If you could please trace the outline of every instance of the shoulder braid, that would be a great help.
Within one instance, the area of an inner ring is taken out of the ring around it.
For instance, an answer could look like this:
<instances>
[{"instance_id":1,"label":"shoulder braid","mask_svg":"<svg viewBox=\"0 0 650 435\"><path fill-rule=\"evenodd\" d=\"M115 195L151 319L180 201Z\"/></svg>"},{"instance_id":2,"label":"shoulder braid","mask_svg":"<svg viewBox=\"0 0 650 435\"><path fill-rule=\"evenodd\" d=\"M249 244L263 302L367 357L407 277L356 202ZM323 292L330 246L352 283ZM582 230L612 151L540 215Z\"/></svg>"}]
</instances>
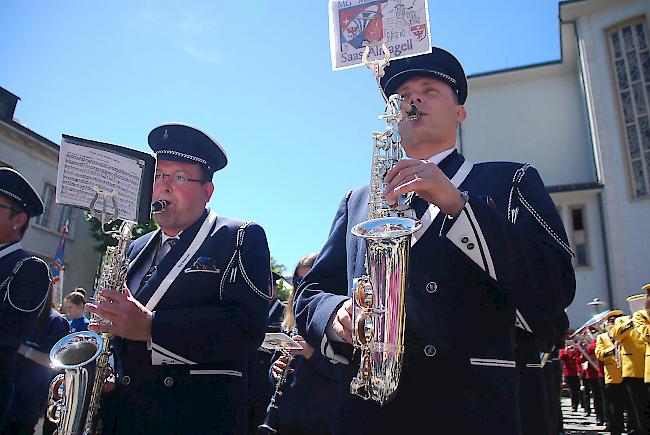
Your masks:
<instances>
[{"instance_id":1,"label":"shoulder braid","mask_svg":"<svg viewBox=\"0 0 650 435\"><path fill-rule=\"evenodd\" d=\"M246 228L253 222L246 222L237 229L235 250L223 274L220 284L220 289L219 294L221 299L226 281L233 283L236 282L238 270L240 270L242 277L251 290L264 299L268 301L272 299L271 295L257 288L248 276L241 258L241 249L243 246Z\"/></svg>"},{"instance_id":2,"label":"shoulder braid","mask_svg":"<svg viewBox=\"0 0 650 435\"><path fill-rule=\"evenodd\" d=\"M519 185L526 172L532 166L528 163L525 163L524 165L515 171L512 181L508 202L507 216L509 221L513 224L516 222L518 212L518 208L513 208L513 199L517 199L535 219L539 224L571 257L575 257L575 254L570 247L544 220L534 209L525 198L519 188Z\"/></svg>"},{"instance_id":3,"label":"shoulder braid","mask_svg":"<svg viewBox=\"0 0 650 435\"><path fill-rule=\"evenodd\" d=\"M0 290L6 287L4 299L8 301L11 306L18 311L26 313L31 313L41 308L48 298L49 289L45 293L44 297L38 305L31 309L23 308L16 306L12 300L10 291L11 289L11 283L25 262L32 260L42 263L45 267L47 271L48 281L51 279L50 276L49 268L43 260L35 256L31 256L19 260L14 266L10 274L0 285Z\"/></svg>"}]
</instances>

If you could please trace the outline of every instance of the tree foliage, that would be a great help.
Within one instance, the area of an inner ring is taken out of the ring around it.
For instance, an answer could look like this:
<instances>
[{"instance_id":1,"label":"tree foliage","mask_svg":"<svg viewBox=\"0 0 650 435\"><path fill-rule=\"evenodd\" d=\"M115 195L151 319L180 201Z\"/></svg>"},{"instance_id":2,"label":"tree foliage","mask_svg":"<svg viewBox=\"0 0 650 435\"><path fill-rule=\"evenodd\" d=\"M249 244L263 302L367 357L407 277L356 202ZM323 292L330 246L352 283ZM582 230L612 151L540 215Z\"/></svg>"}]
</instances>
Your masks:
<instances>
[{"instance_id":1,"label":"tree foliage","mask_svg":"<svg viewBox=\"0 0 650 435\"><path fill-rule=\"evenodd\" d=\"M85 217L88 222L89 220L91 237L96 241L94 249L103 254L108 246L115 246L118 241L109 234L106 234L101 231L101 224L98 219L95 219L90 213L86 212ZM132 234L134 239L157 229L159 225L151 218L147 224L136 224L133 229ZM122 223L122 220L117 220L105 226L105 231L117 231Z\"/></svg>"},{"instance_id":2,"label":"tree foliage","mask_svg":"<svg viewBox=\"0 0 650 435\"><path fill-rule=\"evenodd\" d=\"M287 284L284 280L280 280L278 287L278 295L277 295L280 300L285 301L288 299L290 289ZM286 266L279 263L271 256L271 270L285 277Z\"/></svg>"}]
</instances>

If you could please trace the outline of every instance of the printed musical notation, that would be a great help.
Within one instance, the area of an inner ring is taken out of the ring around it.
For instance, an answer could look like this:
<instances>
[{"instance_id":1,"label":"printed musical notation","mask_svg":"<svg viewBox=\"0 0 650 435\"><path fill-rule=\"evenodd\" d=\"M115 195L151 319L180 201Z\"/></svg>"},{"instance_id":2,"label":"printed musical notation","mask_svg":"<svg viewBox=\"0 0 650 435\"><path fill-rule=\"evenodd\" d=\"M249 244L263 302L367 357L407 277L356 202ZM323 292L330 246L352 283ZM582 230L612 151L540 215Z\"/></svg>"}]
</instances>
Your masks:
<instances>
[{"instance_id":1,"label":"printed musical notation","mask_svg":"<svg viewBox=\"0 0 650 435\"><path fill-rule=\"evenodd\" d=\"M64 137L61 144L57 179L56 202L88 209L96 194L97 187L104 192L110 193L117 192L116 199L118 207L118 218L136 222L138 210L140 193L144 168L144 162L130 156L126 156L107 150L87 145ZM105 210L108 215L114 214L114 206L110 197L104 197L100 194L93 208L99 211Z\"/></svg>"}]
</instances>

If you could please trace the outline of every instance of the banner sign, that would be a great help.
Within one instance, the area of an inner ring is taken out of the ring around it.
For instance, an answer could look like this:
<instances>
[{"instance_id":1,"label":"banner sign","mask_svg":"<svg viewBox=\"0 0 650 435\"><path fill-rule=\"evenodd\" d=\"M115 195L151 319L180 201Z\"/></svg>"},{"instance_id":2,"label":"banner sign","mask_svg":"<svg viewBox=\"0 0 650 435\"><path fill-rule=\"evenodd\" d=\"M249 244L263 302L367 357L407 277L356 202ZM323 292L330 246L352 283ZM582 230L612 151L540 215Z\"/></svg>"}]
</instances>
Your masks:
<instances>
[{"instance_id":1,"label":"banner sign","mask_svg":"<svg viewBox=\"0 0 650 435\"><path fill-rule=\"evenodd\" d=\"M390 60L418 55L431 52L428 9L426 0L346 0L340 1L330 0L329 9L330 48L333 69L338 70L363 65L362 58L365 43L371 45L367 60L372 61L385 57L380 44L385 41L390 53Z\"/></svg>"}]
</instances>

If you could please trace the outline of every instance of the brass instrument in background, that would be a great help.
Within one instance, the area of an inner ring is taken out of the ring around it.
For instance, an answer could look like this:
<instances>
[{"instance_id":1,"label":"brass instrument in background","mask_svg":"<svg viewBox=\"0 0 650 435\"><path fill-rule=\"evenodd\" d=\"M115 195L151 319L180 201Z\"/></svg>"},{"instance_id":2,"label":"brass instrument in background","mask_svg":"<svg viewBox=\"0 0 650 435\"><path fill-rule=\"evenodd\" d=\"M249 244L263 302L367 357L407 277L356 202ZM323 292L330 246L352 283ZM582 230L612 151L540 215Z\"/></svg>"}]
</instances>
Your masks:
<instances>
[{"instance_id":1,"label":"brass instrument in background","mask_svg":"<svg viewBox=\"0 0 650 435\"><path fill-rule=\"evenodd\" d=\"M109 364L111 335L107 333L98 334L92 331L81 331L65 336L55 344L50 353L53 369L64 370L64 374L58 375L51 384L48 411L48 418L58 426L57 435L95 434L101 433L98 416L99 403L103 386L111 371ZM123 291L126 278L128 262L126 251L132 238L131 233L134 223L124 221L118 231L111 233L118 241L117 246L107 247L95 293L95 300L99 299L98 292L107 289ZM101 323L99 316L93 315L90 323Z\"/></svg>"},{"instance_id":2,"label":"brass instrument in background","mask_svg":"<svg viewBox=\"0 0 650 435\"><path fill-rule=\"evenodd\" d=\"M386 185L384 179L387 173L404 156L397 124L405 119L401 110L403 102L400 95L392 95L386 99L386 103L385 113L379 117L387 123L386 131L373 133L373 152L370 183L368 220L358 224L351 230L353 234L364 239L366 244L366 254L365 263L367 274L354 280L352 299L352 337L355 350L360 352L360 367L350 386L351 393L377 402L382 405L392 398L398 386L401 371L404 349L404 332L406 319L405 292L408 281L407 268L412 234L418 230L421 225L405 196L401 196L395 204L387 204L382 194ZM413 120L420 116L419 108L411 104L406 113L407 119ZM369 65L374 70L378 84L384 65L375 66Z\"/></svg>"}]
</instances>

